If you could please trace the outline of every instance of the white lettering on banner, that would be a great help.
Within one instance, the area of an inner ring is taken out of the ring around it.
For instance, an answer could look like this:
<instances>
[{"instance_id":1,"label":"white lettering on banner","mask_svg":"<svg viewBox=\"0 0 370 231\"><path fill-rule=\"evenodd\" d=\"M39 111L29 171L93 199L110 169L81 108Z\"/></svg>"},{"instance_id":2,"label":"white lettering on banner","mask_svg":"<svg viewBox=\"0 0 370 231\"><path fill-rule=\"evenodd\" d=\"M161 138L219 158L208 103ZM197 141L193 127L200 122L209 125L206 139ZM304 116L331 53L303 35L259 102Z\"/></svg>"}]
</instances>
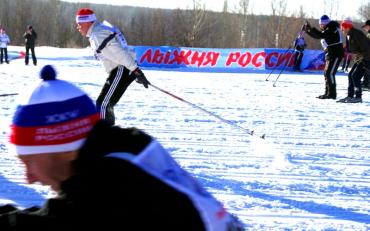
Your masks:
<instances>
[{"instance_id":1,"label":"white lettering on banner","mask_svg":"<svg viewBox=\"0 0 370 231\"><path fill-rule=\"evenodd\" d=\"M91 124L91 120L89 118L85 118L85 119L80 120L70 123L63 125L58 126L51 128L38 128L35 133L36 135L49 134L54 134L67 131L72 130L76 128L85 126Z\"/></svg>"},{"instance_id":2,"label":"white lettering on banner","mask_svg":"<svg viewBox=\"0 0 370 231\"><path fill-rule=\"evenodd\" d=\"M67 112L59 114L50 115L46 116L46 123L53 123L60 122L75 118L79 115L79 110L75 110L73 111Z\"/></svg>"},{"instance_id":3,"label":"white lettering on banner","mask_svg":"<svg viewBox=\"0 0 370 231\"><path fill-rule=\"evenodd\" d=\"M57 134L45 135L36 135L34 139L36 140L34 141L51 141L62 140L77 136L87 133L92 129L92 126L86 126L66 132Z\"/></svg>"}]
</instances>

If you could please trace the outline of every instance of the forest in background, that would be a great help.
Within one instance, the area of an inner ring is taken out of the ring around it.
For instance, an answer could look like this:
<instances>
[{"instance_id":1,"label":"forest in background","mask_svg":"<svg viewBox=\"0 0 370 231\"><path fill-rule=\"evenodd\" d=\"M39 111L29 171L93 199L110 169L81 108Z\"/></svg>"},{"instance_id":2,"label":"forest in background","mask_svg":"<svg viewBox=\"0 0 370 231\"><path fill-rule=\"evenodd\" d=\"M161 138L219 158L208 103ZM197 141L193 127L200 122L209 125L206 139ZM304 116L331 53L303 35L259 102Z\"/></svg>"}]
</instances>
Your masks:
<instances>
[{"instance_id":1,"label":"forest in background","mask_svg":"<svg viewBox=\"0 0 370 231\"><path fill-rule=\"evenodd\" d=\"M0 0L0 26L5 29L11 40L11 45L24 45L23 35L28 25L32 25L38 35L37 46L48 46L68 48L88 47L88 41L80 35L76 28L75 15L79 8L86 7L93 9L99 21L106 20L121 29L130 45L198 47L217 48L289 48L306 19L314 26L318 26L318 19L308 18L302 8L297 12L287 16L287 4L285 0L274 0L271 4L272 15L254 15L249 6L249 0L240 0L238 8L230 12L227 0L224 1L224 9L221 13L206 10L201 0L193 0L193 7L189 9L177 9L173 10L163 9L156 9L141 7L102 5L103 4L72 3L55 0ZM370 1L359 8L359 14L364 20L370 17ZM320 49L320 42L305 35L309 49ZM360 26L361 22L357 22L355 26Z\"/></svg>"}]
</instances>

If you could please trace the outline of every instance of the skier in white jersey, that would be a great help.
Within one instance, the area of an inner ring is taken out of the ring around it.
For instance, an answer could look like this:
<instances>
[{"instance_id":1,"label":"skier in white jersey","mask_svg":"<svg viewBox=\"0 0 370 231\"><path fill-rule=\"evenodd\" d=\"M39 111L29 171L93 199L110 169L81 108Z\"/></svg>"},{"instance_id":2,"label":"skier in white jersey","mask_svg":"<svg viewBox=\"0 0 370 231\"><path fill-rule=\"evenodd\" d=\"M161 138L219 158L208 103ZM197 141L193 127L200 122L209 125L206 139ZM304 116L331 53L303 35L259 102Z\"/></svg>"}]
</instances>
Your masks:
<instances>
[{"instance_id":1,"label":"skier in white jersey","mask_svg":"<svg viewBox=\"0 0 370 231\"><path fill-rule=\"evenodd\" d=\"M118 102L130 84L135 80L139 83L143 84L146 89L150 83L149 83L144 74L138 66L133 56L132 52L129 51L126 40L121 32L116 28L107 22L101 23L97 21L95 13L90 8L83 8L77 11L76 18L77 28L82 36L88 37L90 45L93 50L95 57L101 61L106 71L109 75L96 102L98 108L101 114L101 118L106 120L114 126L115 122L114 107Z\"/></svg>"}]
</instances>

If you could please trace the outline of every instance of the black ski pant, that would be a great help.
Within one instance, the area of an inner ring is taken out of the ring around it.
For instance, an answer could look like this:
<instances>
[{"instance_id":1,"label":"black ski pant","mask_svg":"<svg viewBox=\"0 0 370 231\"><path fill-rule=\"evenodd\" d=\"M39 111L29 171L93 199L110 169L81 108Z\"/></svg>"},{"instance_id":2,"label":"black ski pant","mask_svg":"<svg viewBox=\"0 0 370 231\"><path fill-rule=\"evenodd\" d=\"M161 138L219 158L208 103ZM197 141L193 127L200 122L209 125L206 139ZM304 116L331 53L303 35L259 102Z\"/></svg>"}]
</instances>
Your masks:
<instances>
[{"instance_id":1,"label":"black ski pant","mask_svg":"<svg viewBox=\"0 0 370 231\"><path fill-rule=\"evenodd\" d=\"M105 120L112 125L116 124L115 123L114 107L118 102L128 87L136 78L133 74L129 75L129 70L123 66L120 65L111 71L107 80L104 85L99 96L98 97L96 102L97 108L100 112L101 118Z\"/></svg>"},{"instance_id":2,"label":"black ski pant","mask_svg":"<svg viewBox=\"0 0 370 231\"><path fill-rule=\"evenodd\" d=\"M370 69L369 69L367 70L366 70L363 76L362 85L364 87L370 88L370 80L369 82Z\"/></svg>"},{"instance_id":3,"label":"black ski pant","mask_svg":"<svg viewBox=\"0 0 370 231\"><path fill-rule=\"evenodd\" d=\"M299 71L302 69L300 68L303 56L303 51L295 51L295 60L293 70L297 70Z\"/></svg>"},{"instance_id":4,"label":"black ski pant","mask_svg":"<svg viewBox=\"0 0 370 231\"><path fill-rule=\"evenodd\" d=\"M8 59L7 48L0 48L0 62L3 63L3 59L5 58L5 62L8 62Z\"/></svg>"},{"instance_id":5,"label":"black ski pant","mask_svg":"<svg viewBox=\"0 0 370 231\"><path fill-rule=\"evenodd\" d=\"M362 96L362 92L361 79L362 77L365 73L366 69L370 69L370 59L369 61L365 60L361 60L363 61L355 62L351 70L348 75L348 97L352 97L361 98Z\"/></svg>"},{"instance_id":6,"label":"black ski pant","mask_svg":"<svg viewBox=\"0 0 370 231\"><path fill-rule=\"evenodd\" d=\"M35 65L37 64L37 60L36 58L34 46L28 46L26 45L25 63L27 66L29 62L29 52L31 49L32 58L34 66Z\"/></svg>"},{"instance_id":7,"label":"black ski pant","mask_svg":"<svg viewBox=\"0 0 370 231\"><path fill-rule=\"evenodd\" d=\"M326 60L324 72L325 82L325 95L334 98L336 98L337 94L336 89L336 80L335 76L341 61L342 57L330 57L330 58Z\"/></svg>"}]
</instances>

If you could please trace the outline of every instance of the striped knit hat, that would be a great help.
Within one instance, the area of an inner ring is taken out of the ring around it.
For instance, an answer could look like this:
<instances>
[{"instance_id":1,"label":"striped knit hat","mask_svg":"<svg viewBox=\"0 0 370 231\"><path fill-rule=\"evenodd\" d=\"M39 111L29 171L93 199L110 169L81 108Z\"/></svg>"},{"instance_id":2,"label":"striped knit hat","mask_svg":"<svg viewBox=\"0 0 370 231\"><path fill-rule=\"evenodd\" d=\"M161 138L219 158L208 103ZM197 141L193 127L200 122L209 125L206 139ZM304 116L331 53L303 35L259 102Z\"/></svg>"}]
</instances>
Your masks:
<instances>
[{"instance_id":1,"label":"striped knit hat","mask_svg":"<svg viewBox=\"0 0 370 231\"><path fill-rule=\"evenodd\" d=\"M79 23L92 22L96 21L96 16L94 12L91 9L87 8L82 8L77 12L76 17L76 23Z\"/></svg>"},{"instance_id":2,"label":"striped knit hat","mask_svg":"<svg viewBox=\"0 0 370 231\"><path fill-rule=\"evenodd\" d=\"M17 154L22 155L49 153L65 152L77 150L81 147L90 130L99 119L99 115L95 105L91 99L80 89L66 81L56 79L56 72L52 66L48 65L42 68L40 73L42 80L34 90L26 94L22 97L14 115L11 129L10 142L15 145Z\"/></svg>"}]
</instances>

